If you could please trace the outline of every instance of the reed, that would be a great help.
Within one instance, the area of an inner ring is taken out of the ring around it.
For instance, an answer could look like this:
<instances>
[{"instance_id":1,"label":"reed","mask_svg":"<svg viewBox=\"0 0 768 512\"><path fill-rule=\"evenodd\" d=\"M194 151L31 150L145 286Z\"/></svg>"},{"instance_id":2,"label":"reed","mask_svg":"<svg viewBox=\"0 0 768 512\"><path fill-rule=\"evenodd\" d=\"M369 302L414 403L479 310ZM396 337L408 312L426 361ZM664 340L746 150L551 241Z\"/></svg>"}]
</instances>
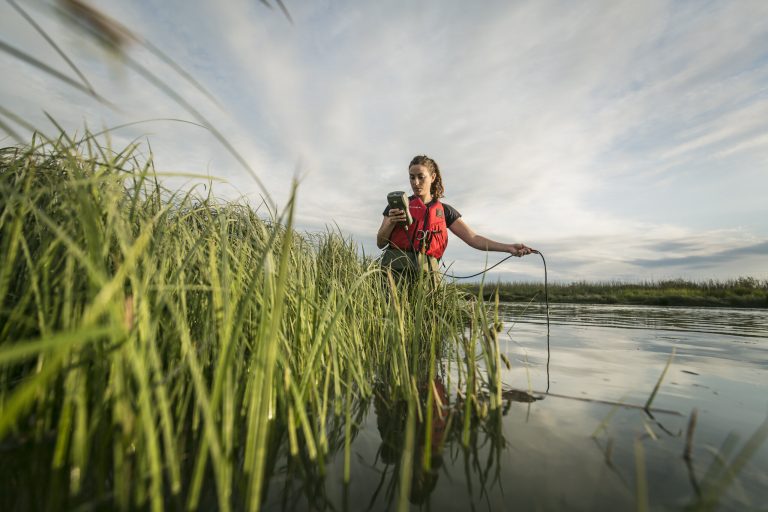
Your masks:
<instances>
[{"instance_id":1,"label":"reed","mask_svg":"<svg viewBox=\"0 0 768 512\"><path fill-rule=\"evenodd\" d=\"M293 229L294 194L282 214L260 218L251 206L185 190L166 190L151 161L140 161L133 146L116 152L88 134L77 142L64 135L54 141L35 136L28 146L0 149L0 336L0 442L9 447L43 447L43 463L29 468L37 482L51 482L42 506L60 508L107 502L118 509L179 507L198 509L213 483L217 508L259 510L275 455L274 440L285 434L292 457L311 460L321 472L331 445L344 446L347 481L354 411L378 389L389 401L406 400L411 421L433 422L435 364L449 354L460 369L468 404L478 405L477 392L491 392L497 408L499 354L490 307L455 288L420 277L412 282L384 274L374 261L358 254L356 245L338 233L302 234ZM330 416L344 426L333 441L328 430ZM477 411L467 408L465 426ZM488 365L481 373L478 360Z\"/></svg>"}]
</instances>

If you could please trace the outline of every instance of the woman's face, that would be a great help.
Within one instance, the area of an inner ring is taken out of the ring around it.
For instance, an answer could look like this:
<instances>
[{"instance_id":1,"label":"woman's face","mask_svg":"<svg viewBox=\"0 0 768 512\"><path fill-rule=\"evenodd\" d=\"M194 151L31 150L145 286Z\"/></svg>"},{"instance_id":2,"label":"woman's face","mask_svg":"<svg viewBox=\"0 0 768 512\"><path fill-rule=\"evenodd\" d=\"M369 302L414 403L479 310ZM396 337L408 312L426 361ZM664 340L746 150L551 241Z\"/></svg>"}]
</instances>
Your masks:
<instances>
[{"instance_id":1,"label":"woman's face","mask_svg":"<svg viewBox=\"0 0 768 512\"><path fill-rule=\"evenodd\" d=\"M435 178L435 174L430 171L426 166L417 164L410 167L409 170L409 174L410 184L415 195L423 199L424 197L431 196L431 186Z\"/></svg>"}]
</instances>

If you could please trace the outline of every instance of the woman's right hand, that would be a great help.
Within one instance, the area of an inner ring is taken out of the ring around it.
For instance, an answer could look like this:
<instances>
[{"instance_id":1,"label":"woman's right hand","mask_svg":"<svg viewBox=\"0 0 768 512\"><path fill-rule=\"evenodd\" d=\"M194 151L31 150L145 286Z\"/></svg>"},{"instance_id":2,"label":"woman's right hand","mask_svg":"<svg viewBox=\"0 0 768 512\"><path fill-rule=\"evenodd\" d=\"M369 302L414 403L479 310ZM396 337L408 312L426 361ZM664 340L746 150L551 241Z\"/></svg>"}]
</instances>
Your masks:
<instances>
[{"instance_id":1,"label":"woman's right hand","mask_svg":"<svg viewBox=\"0 0 768 512\"><path fill-rule=\"evenodd\" d=\"M395 208L391 208L388 213L388 218L391 224L406 223L406 216L404 210L399 209Z\"/></svg>"},{"instance_id":2,"label":"woman's right hand","mask_svg":"<svg viewBox=\"0 0 768 512\"><path fill-rule=\"evenodd\" d=\"M524 244L520 243L514 243L508 245L507 251L514 256L520 257L531 254L537 252L536 250L529 247Z\"/></svg>"}]
</instances>

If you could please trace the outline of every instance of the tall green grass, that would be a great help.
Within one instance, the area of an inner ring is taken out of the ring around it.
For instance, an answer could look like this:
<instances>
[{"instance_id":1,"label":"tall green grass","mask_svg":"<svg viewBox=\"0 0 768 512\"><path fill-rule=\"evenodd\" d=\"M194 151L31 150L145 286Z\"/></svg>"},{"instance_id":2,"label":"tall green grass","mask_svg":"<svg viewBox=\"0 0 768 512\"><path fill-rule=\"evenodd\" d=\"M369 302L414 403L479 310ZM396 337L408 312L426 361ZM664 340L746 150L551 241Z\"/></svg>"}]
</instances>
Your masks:
<instances>
[{"instance_id":1,"label":"tall green grass","mask_svg":"<svg viewBox=\"0 0 768 512\"><path fill-rule=\"evenodd\" d=\"M301 234L292 228L296 193L282 213L263 219L246 203L217 200L208 189L169 190L161 184L162 174L137 156L134 145L116 152L89 135L74 141L63 135L56 141L35 137L29 146L0 149L0 440L4 448L30 453L29 469L47 490L20 494L5 504L17 508L66 508L99 505L120 509L198 508L213 481L217 508L259 510L274 457L274 438L286 435L292 456L312 461L322 471L329 448L328 417L342 419L346 454L345 480L349 480L349 448L354 409L374 394L408 404L409 425L432 421L436 394L427 393L426 403L418 398L432 384L437 361L447 357L456 377L448 386L466 397L464 437L468 444L470 418L500 407L499 351L492 309L452 286L438 284L426 276L404 281L382 271L374 260L360 256L354 243L337 233ZM412 456L413 440L405 446L403 461ZM400 497L409 494L408 483L403 479ZM478 399L480 391L492 395L490 402ZM423 465L430 466L429 453L424 453Z\"/></svg>"}]
</instances>

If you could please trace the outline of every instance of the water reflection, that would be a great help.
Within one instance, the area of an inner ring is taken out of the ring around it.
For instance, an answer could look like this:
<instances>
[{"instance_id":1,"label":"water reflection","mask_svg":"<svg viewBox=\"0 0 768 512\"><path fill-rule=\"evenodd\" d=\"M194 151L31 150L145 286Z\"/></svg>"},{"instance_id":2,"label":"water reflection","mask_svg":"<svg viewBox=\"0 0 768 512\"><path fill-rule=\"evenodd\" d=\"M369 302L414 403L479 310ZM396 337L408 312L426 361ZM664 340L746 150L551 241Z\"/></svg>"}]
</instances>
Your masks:
<instances>
[{"instance_id":1,"label":"water reflection","mask_svg":"<svg viewBox=\"0 0 768 512\"><path fill-rule=\"evenodd\" d=\"M679 308L552 306L551 351L548 355L544 310L529 318L515 318L516 305L504 305L506 333L499 345L511 364L503 373L502 408L490 412L487 397L481 394L465 426L466 400L454 390L451 372L438 371L432 383L419 383L421 420L416 422L414 448L406 463L403 459L408 411L407 403L390 396L387 386L378 385L373 400L356 404L353 432L351 485L343 485L343 417L328 418L329 451L322 466L303 457L292 461L284 446L269 482L265 509L300 510L395 510L404 469L410 472L406 504L413 510L580 510L637 508L637 479L645 480L650 507L679 510L689 506L730 510L754 509L763 504L768 483L768 429L764 422L768 406L768 311L716 311ZM677 351L648 415L643 408L674 346ZM686 433L692 409L698 408L698 420L690 442ZM431 430L425 421L430 390L433 394ZM638 473L638 455L644 460L644 472Z\"/></svg>"},{"instance_id":2,"label":"water reflection","mask_svg":"<svg viewBox=\"0 0 768 512\"><path fill-rule=\"evenodd\" d=\"M263 510L395 510L404 474L409 475L405 505L417 510L624 510L637 508L637 481L645 480L651 509L684 509L753 510L764 506L768 485L768 335L768 311L706 310L683 308L553 306L551 335L548 339L543 310L531 319L515 317L516 305L504 305L506 334L499 343L511 365L504 370L501 408L490 410L487 392L470 401L456 391L455 376L442 364L431 380L418 381L419 399L413 451L405 457L408 403L397 398L385 381L377 382L372 399L354 401L351 411L351 482L344 484L346 415L335 411L310 421L325 423L326 451L314 460L301 445L297 456L291 456L286 425L271 424ZM70 508L106 509L113 501L110 466L94 468L83 481L89 498L55 499L66 487L70 475L66 468L51 468L55 439L53 431L45 444L0 444L0 477L14 493L0 493L0 510L38 510L59 502ZM213 473L207 471L200 510L215 510L218 505ZM653 404L652 416L642 410L673 348L677 351ZM170 509L182 509L187 496L179 496L164 504ZM189 437L185 452L189 461L199 445ZM695 429L687 435L693 408L698 411ZM184 481L191 479L193 465L184 465ZM233 504L245 503L236 486ZM638 456L645 462L643 471L638 470Z\"/></svg>"},{"instance_id":3,"label":"water reflection","mask_svg":"<svg viewBox=\"0 0 768 512\"><path fill-rule=\"evenodd\" d=\"M766 320L768 312L764 309L694 308L616 305L550 304L550 323L561 325L576 325L619 328L662 330L720 334L725 334L750 338L768 338L768 324ZM507 303L501 305L500 311L510 323L535 323L544 324L546 320L546 310L543 304L529 305L525 303Z\"/></svg>"},{"instance_id":4,"label":"water reflection","mask_svg":"<svg viewBox=\"0 0 768 512\"><path fill-rule=\"evenodd\" d=\"M446 439L446 432L451 414L446 388L440 377L433 379L432 386L422 386L419 391L422 414L426 413L425 407L432 406L431 425L424 421L416 422L415 449L410 460L412 475L410 485L409 501L414 504L423 504L435 488L443 460L442 453ZM404 399L389 403L384 399L385 388L379 387L376 391L376 397L374 401L374 409L378 431L381 438L379 457L382 464L393 469L392 476L398 476L402 461L402 452L405 445L406 425L408 405ZM392 503L395 486L390 485L386 501ZM434 392L433 400L428 401L426 397L429 392ZM376 501L377 495L373 494L372 504Z\"/></svg>"}]
</instances>

